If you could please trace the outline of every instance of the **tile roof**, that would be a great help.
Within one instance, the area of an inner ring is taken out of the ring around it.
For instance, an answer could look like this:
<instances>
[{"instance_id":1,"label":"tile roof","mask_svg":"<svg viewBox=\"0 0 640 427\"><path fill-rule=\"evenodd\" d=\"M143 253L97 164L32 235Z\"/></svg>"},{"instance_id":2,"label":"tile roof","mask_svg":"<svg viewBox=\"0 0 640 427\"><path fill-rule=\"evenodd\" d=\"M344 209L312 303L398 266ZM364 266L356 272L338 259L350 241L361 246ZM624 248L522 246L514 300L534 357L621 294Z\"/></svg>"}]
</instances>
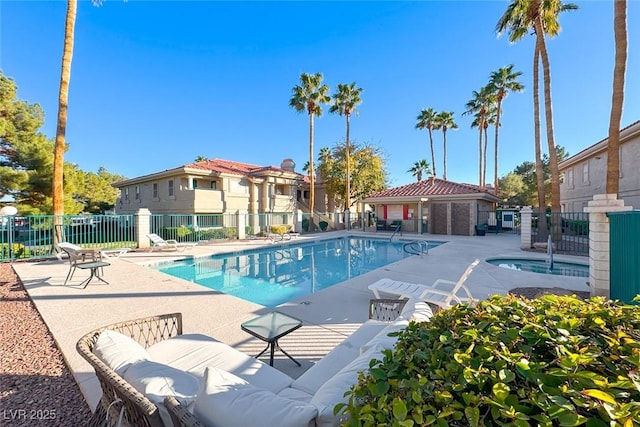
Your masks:
<instances>
[{"instance_id":1,"label":"tile roof","mask_svg":"<svg viewBox=\"0 0 640 427\"><path fill-rule=\"evenodd\" d=\"M184 165L184 168L207 170L213 171L219 173L227 173L239 175L250 175L265 171L284 172L297 174L296 172L292 172L275 166L262 166L221 159L210 159L208 160Z\"/></svg>"},{"instance_id":2,"label":"tile roof","mask_svg":"<svg viewBox=\"0 0 640 427\"><path fill-rule=\"evenodd\" d=\"M410 197L414 196L418 197L474 194L472 195L489 194L494 195L488 189L482 190L478 186L470 184L452 182L436 178L424 180L397 187L392 188L368 195L367 199L372 198L395 197Z\"/></svg>"}]
</instances>

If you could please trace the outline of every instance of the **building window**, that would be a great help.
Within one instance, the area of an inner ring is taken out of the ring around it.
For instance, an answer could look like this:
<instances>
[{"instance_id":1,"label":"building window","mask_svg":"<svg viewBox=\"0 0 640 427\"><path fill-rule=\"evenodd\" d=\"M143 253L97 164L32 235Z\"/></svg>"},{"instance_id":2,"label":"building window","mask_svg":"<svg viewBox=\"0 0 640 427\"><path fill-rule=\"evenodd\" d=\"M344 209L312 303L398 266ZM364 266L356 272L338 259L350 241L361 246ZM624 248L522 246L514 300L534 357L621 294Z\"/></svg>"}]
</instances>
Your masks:
<instances>
[{"instance_id":1,"label":"building window","mask_svg":"<svg viewBox=\"0 0 640 427\"><path fill-rule=\"evenodd\" d=\"M275 194L278 195L286 195L285 190L285 185L281 184L277 184L276 186L275 184Z\"/></svg>"},{"instance_id":2,"label":"building window","mask_svg":"<svg viewBox=\"0 0 640 427\"><path fill-rule=\"evenodd\" d=\"M571 169L566 172L566 183L569 188L573 188L574 184L573 179L573 170Z\"/></svg>"},{"instance_id":3,"label":"building window","mask_svg":"<svg viewBox=\"0 0 640 427\"><path fill-rule=\"evenodd\" d=\"M159 197L158 194L158 183L153 183L153 187L152 185L153 191L153 198L156 199Z\"/></svg>"},{"instance_id":4,"label":"building window","mask_svg":"<svg viewBox=\"0 0 640 427\"><path fill-rule=\"evenodd\" d=\"M137 185L135 187L135 200L138 201L140 200L140 187L141 186Z\"/></svg>"},{"instance_id":5,"label":"building window","mask_svg":"<svg viewBox=\"0 0 640 427\"><path fill-rule=\"evenodd\" d=\"M589 183L589 166L588 162L586 163L584 163L582 169L582 179L583 185L588 185Z\"/></svg>"},{"instance_id":6,"label":"building window","mask_svg":"<svg viewBox=\"0 0 640 427\"><path fill-rule=\"evenodd\" d=\"M192 183L193 182L192 186L193 184L193 189L197 189L198 187L198 181L199 180L193 179Z\"/></svg>"},{"instance_id":7,"label":"building window","mask_svg":"<svg viewBox=\"0 0 640 427\"><path fill-rule=\"evenodd\" d=\"M174 196L174 182L173 180L169 180L168 183L168 196L170 197Z\"/></svg>"},{"instance_id":8,"label":"building window","mask_svg":"<svg viewBox=\"0 0 640 427\"><path fill-rule=\"evenodd\" d=\"M212 190L216 190L217 188L217 182L215 181L211 181L210 186L210 187Z\"/></svg>"},{"instance_id":9,"label":"building window","mask_svg":"<svg viewBox=\"0 0 640 427\"><path fill-rule=\"evenodd\" d=\"M125 201L129 201L129 189L128 187L123 189L123 197Z\"/></svg>"}]
</instances>

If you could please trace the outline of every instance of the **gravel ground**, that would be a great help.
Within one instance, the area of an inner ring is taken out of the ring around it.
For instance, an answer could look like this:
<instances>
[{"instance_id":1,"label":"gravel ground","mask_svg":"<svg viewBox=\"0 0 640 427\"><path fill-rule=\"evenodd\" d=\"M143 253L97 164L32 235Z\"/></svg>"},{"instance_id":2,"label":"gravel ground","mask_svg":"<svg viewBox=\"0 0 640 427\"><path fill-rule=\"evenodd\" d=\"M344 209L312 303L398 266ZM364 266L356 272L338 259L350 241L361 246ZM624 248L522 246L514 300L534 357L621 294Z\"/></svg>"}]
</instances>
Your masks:
<instances>
[{"instance_id":1,"label":"gravel ground","mask_svg":"<svg viewBox=\"0 0 640 427\"><path fill-rule=\"evenodd\" d=\"M82 426L91 418L91 412L60 351L39 314L9 263L0 263L0 426Z\"/></svg>"}]
</instances>

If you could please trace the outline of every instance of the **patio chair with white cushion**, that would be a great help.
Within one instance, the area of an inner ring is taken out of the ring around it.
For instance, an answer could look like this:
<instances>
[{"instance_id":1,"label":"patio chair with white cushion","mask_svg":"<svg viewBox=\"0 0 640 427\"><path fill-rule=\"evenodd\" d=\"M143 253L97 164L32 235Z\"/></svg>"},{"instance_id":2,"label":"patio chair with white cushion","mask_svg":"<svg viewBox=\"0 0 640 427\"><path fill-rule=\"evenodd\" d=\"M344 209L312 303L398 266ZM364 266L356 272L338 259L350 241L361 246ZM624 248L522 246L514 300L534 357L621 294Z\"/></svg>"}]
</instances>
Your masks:
<instances>
[{"instance_id":1,"label":"patio chair with white cushion","mask_svg":"<svg viewBox=\"0 0 640 427\"><path fill-rule=\"evenodd\" d=\"M195 242L179 242L174 239L168 239L166 240L154 233L151 233L147 235L151 242L151 251L154 251L156 249L166 249L181 250L190 249L198 244Z\"/></svg>"},{"instance_id":2,"label":"patio chair with white cushion","mask_svg":"<svg viewBox=\"0 0 640 427\"><path fill-rule=\"evenodd\" d=\"M367 287L372 290L376 298L383 298L381 294L391 295L395 297L406 298L417 298L423 301L435 304L446 309L457 303L469 302L473 300L473 296L464 283L481 260L477 259L469 265L457 282L448 280L440 279L436 280L432 285L419 284L397 281L387 278L378 280ZM441 285L450 286L449 290L442 289ZM466 296L459 296L458 293L462 290Z\"/></svg>"}]
</instances>

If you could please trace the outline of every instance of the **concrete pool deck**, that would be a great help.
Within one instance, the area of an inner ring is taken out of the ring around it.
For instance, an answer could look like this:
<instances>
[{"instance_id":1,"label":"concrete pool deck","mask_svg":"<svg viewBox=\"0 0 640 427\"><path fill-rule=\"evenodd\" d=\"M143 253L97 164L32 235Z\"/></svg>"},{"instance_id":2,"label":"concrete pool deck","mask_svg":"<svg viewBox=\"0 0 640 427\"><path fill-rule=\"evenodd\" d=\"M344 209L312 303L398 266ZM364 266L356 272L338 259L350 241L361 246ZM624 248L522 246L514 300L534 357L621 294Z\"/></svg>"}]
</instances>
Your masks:
<instances>
[{"instance_id":1,"label":"concrete pool deck","mask_svg":"<svg viewBox=\"0 0 640 427\"><path fill-rule=\"evenodd\" d=\"M197 257L273 245L267 240L249 240L202 245L183 251L129 252L118 258L106 259L111 265L105 268L104 275L109 285L94 280L84 289L77 286L88 276L88 272L79 270L67 286L63 285L69 266L67 261L13 262L13 267L59 346L89 405L93 410L101 394L98 382L90 365L76 352L75 345L80 337L91 330L112 323L163 313L182 312L185 333L205 333L250 355L258 354L266 345L240 329L240 324L256 316L274 310L228 295L213 291L185 280L172 277L146 267L151 264L191 257ZM428 255L410 257L304 297L278 306L277 310L303 320L303 327L280 340L282 347L302 364L300 368L278 351L273 366L295 378L299 376L360 326L368 317L368 303L373 296L366 286L382 277L401 281L430 284L438 278L456 280L476 257L483 261L474 270L466 283L476 299L485 299L492 294L505 294L515 287L559 287L579 291L588 291L587 278L567 277L515 271L488 264L483 260L494 257L544 259L546 254L520 251L520 235L500 234L478 237L448 236L442 235L400 236L400 239L421 239L448 242L429 251ZM381 234L356 232L335 232L292 239L290 243L352 235L359 237L385 237ZM589 264L586 257L554 255L554 260Z\"/></svg>"}]
</instances>

